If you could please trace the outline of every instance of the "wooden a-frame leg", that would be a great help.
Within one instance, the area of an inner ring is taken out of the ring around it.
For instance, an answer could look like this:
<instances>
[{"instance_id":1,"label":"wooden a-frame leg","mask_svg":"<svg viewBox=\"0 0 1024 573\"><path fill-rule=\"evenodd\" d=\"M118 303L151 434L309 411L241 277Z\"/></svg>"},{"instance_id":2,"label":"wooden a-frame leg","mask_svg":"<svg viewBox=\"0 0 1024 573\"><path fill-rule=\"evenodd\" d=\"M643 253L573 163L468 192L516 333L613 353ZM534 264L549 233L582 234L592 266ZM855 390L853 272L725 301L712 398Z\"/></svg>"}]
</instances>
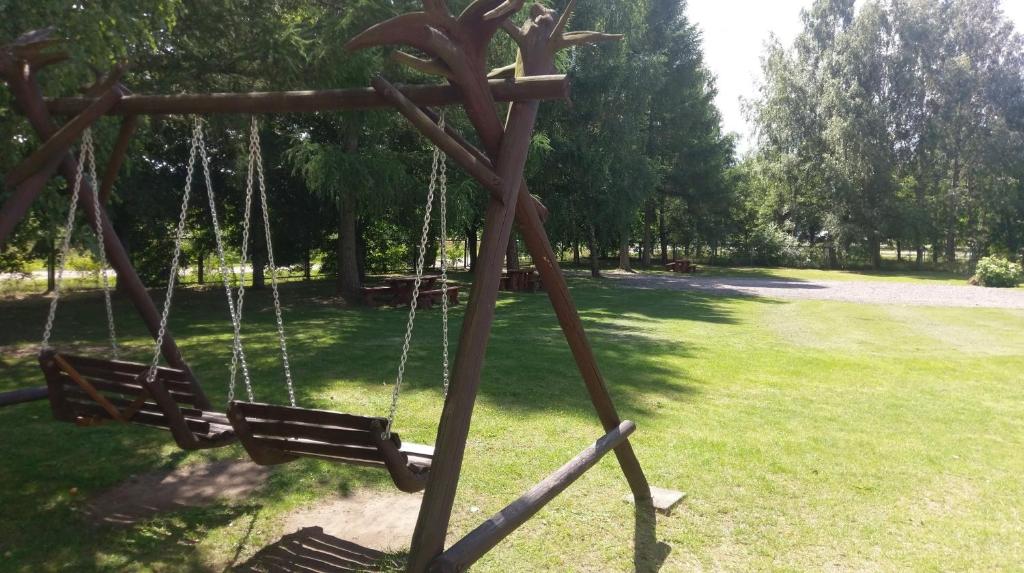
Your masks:
<instances>
[{"instance_id":1,"label":"wooden a-frame leg","mask_svg":"<svg viewBox=\"0 0 1024 573\"><path fill-rule=\"evenodd\" d=\"M539 106L537 102L517 102L511 107L508 132L499 152L497 173L503 182L503 202L492 198L487 209L478 265L463 324L449 393L443 411L436 442L434 459L413 537L408 571L426 571L431 560L443 550L457 488L482 368L494 316L502 264L511 232L518 192L518 183L521 179Z\"/></svg>"}]
</instances>

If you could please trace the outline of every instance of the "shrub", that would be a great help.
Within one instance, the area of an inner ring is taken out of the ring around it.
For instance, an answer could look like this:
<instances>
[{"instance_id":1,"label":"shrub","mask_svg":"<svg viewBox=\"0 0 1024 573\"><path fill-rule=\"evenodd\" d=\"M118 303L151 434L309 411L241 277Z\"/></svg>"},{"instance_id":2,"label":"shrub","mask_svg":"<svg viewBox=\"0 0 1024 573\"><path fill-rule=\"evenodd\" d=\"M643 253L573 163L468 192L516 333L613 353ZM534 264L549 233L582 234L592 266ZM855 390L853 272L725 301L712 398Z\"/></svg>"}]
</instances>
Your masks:
<instances>
[{"instance_id":1,"label":"shrub","mask_svg":"<svg viewBox=\"0 0 1024 573\"><path fill-rule=\"evenodd\" d=\"M759 225L734 243L735 252L733 256L737 263L753 265L805 267L814 265L806 251L801 246L797 240L774 223Z\"/></svg>"},{"instance_id":2,"label":"shrub","mask_svg":"<svg viewBox=\"0 0 1024 573\"><path fill-rule=\"evenodd\" d=\"M982 258L977 265L975 279L978 284L987 287L1012 288L1018 286L1022 278L1021 267L1015 263L1003 258L993 256Z\"/></svg>"}]
</instances>

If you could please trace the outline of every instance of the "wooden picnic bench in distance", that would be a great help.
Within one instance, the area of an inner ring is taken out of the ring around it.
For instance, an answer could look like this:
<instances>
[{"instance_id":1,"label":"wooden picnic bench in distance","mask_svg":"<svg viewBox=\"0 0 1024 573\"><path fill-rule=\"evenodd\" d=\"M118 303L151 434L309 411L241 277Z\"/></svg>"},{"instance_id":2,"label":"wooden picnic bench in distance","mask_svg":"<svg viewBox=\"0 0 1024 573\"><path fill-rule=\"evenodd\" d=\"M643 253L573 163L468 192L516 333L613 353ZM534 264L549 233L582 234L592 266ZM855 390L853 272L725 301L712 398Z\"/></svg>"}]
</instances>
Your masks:
<instances>
[{"instance_id":1,"label":"wooden picnic bench in distance","mask_svg":"<svg viewBox=\"0 0 1024 573\"><path fill-rule=\"evenodd\" d=\"M500 289L513 292L537 292L543 289L543 285L538 272L532 268L521 269L506 271L502 274Z\"/></svg>"},{"instance_id":2,"label":"wooden picnic bench in distance","mask_svg":"<svg viewBox=\"0 0 1024 573\"><path fill-rule=\"evenodd\" d=\"M685 259L683 260L677 260L669 262L666 266L667 271L679 273L694 273L699 272L699 267L693 264L690 260Z\"/></svg>"}]
</instances>

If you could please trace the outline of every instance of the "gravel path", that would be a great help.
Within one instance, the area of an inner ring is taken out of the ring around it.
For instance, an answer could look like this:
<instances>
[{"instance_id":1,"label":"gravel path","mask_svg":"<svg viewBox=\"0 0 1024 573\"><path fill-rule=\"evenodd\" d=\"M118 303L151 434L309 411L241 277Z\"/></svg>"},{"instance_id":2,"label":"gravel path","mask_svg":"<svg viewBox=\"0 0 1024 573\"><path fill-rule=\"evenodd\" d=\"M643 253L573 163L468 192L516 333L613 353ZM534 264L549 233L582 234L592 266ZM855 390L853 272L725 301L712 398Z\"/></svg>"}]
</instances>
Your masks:
<instances>
[{"instance_id":1,"label":"gravel path","mask_svg":"<svg viewBox=\"0 0 1024 573\"><path fill-rule=\"evenodd\" d=\"M725 295L756 296L791 299L816 300L833 300L864 303L956 307L975 307L1024 309L1024 289L999 289L939 284L863 281L798 280L794 279L696 276L678 276L638 274L613 271L602 273L607 279L631 288L678 290L694 290Z\"/></svg>"}]
</instances>

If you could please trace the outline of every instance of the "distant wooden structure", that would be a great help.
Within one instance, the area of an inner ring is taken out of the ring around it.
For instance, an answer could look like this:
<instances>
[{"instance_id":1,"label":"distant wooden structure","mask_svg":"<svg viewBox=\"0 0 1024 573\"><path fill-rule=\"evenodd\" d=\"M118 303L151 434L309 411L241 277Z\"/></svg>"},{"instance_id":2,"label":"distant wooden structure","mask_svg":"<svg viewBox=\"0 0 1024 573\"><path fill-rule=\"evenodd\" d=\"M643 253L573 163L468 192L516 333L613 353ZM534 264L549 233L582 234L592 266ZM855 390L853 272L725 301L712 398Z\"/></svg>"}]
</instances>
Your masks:
<instances>
[{"instance_id":1,"label":"distant wooden structure","mask_svg":"<svg viewBox=\"0 0 1024 573\"><path fill-rule=\"evenodd\" d=\"M370 89L236 94L133 95L120 82L125 67L117 66L82 97L43 99L36 73L67 56L49 49L55 44L44 32L29 33L0 51L0 70L19 108L45 143L6 176L12 194L0 209L0 245L5 241L55 172L72 181L77 164L70 150L83 131L104 116L121 116L121 130L99 190L83 183L82 205L90 205L94 192L107 199L140 115L310 112L392 107L490 193L475 275L465 312L457 352L429 469L405 466L425 483L425 493L411 545L408 571L463 571L523 523L610 452L614 452L639 508L655 509L651 489L628 438L637 428L619 417L542 223L547 211L530 193L522 177L541 100L568 98L568 81L555 70L555 56L562 49L619 38L610 34L565 31L576 0L571 0L562 15L540 4L532 5L522 26L509 19L523 7L523 0L475 0L459 15L452 14L443 0L423 0L424 11L405 14L374 26L349 42L347 48L356 50L385 45L408 45L428 58L397 51L394 59L419 71L445 78L449 86L395 86L378 76ZM517 225L560 324L605 434L565 465L452 546L445 546L502 276L501 271L513 224ZM132 265L104 208L82 210L93 229L102 228L105 249L121 285L161 348L176 387L196 410L208 410L209 402L169 332L165 334L158 310ZM147 390L145 377L123 378L123 366L78 360L111 373L110 385L139 385L141 400L91 408L92 413L114 417L156 410L154 420L163 424L177 407L158 378L158 388ZM275 406L289 431L315 432L319 440L315 455L337 455L354 447L336 440L377 439L377 434L319 425L321 420L341 414ZM477 148L449 126L441 127L429 106L462 105L483 147ZM520 49L516 63L490 72L486 62L489 44L500 29L510 36ZM265 439L259 445L269 458L307 455L292 443L271 449ZM400 453L399 444L378 444L373 463L387 465ZM304 557L285 546L271 555L278 565ZM312 543L343 551L336 543L314 534ZM51 387L67 387L64 374L53 372ZM52 119L54 115L73 116L59 129ZM497 102L512 102L503 122ZM246 414L240 407L230 421L238 431L237 415ZM357 421L372 426L380 420L367 418ZM195 433L196 419L183 423Z\"/></svg>"},{"instance_id":2,"label":"distant wooden structure","mask_svg":"<svg viewBox=\"0 0 1024 573\"><path fill-rule=\"evenodd\" d=\"M699 267L686 258L682 260L674 260L669 262L665 267L667 271L684 274L690 274L699 272Z\"/></svg>"}]
</instances>

